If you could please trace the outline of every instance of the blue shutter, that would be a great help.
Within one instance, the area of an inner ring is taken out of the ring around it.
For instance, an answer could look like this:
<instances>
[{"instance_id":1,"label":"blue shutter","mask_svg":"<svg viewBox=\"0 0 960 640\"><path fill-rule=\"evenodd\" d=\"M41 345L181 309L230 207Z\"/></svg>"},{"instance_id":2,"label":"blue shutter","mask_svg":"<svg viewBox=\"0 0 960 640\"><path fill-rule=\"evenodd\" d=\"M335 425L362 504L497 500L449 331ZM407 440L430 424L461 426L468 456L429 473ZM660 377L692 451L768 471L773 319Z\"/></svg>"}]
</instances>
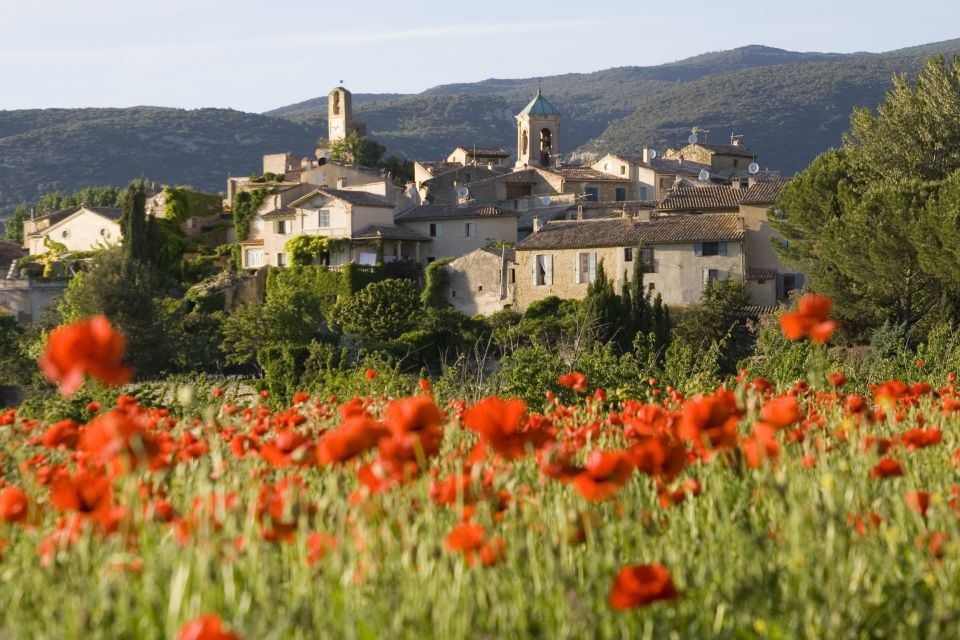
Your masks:
<instances>
[{"instance_id":1,"label":"blue shutter","mask_svg":"<svg viewBox=\"0 0 960 640\"><path fill-rule=\"evenodd\" d=\"M703 255L703 244L701 243L694 243L694 254L699 257Z\"/></svg>"},{"instance_id":2,"label":"blue shutter","mask_svg":"<svg viewBox=\"0 0 960 640\"><path fill-rule=\"evenodd\" d=\"M802 290L804 286L804 274L800 273L796 273L795 276L796 280L795 280L797 288Z\"/></svg>"},{"instance_id":3,"label":"blue shutter","mask_svg":"<svg viewBox=\"0 0 960 640\"><path fill-rule=\"evenodd\" d=\"M718 245L718 255L720 256L724 256L728 255L727 252L727 243L725 242L719 242Z\"/></svg>"}]
</instances>

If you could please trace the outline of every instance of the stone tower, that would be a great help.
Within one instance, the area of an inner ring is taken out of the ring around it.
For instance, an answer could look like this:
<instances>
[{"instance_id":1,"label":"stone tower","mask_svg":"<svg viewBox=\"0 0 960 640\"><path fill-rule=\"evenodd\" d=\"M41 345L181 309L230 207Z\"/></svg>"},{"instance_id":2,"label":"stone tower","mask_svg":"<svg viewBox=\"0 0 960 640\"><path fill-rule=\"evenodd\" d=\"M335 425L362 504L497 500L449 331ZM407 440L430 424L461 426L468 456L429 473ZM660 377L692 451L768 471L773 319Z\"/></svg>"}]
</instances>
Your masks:
<instances>
[{"instance_id":1,"label":"stone tower","mask_svg":"<svg viewBox=\"0 0 960 640\"><path fill-rule=\"evenodd\" d=\"M354 126L352 112L352 94L341 85L332 90L328 96L328 139L331 143L344 138L351 132Z\"/></svg>"},{"instance_id":2,"label":"stone tower","mask_svg":"<svg viewBox=\"0 0 960 640\"><path fill-rule=\"evenodd\" d=\"M537 94L525 108L515 117L518 130L518 143L517 166L552 166L560 153L560 112L544 98L539 88Z\"/></svg>"}]
</instances>

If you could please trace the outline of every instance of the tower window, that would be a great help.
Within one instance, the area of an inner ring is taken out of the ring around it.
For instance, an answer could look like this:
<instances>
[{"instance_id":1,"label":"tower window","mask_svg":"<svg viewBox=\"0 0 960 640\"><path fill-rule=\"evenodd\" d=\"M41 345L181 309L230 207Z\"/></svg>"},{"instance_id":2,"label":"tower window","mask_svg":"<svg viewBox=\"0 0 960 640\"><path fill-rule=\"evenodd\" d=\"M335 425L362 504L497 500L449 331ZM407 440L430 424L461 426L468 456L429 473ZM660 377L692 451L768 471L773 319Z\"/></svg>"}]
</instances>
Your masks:
<instances>
[{"instance_id":1,"label":"tower window","mask_svg":"<svg viewBox=\"0 0 960 640\"><path fill-rule=\"evenodd\" d=\"M336 91L333 96L333 115L340 115L340 92Z\"/></svg>"}]
</instances>

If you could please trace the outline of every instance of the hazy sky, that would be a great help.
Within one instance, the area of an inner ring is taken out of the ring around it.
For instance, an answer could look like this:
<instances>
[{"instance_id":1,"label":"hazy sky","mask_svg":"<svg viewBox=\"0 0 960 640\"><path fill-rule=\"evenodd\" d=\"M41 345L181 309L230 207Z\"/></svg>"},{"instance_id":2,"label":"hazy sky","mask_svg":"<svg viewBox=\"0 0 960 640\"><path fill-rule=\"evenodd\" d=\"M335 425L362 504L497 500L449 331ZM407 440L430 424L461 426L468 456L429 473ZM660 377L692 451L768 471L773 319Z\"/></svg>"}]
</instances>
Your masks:
<instances>
[{"instance_id":1,"label":"hazy sky","mask_svg":"<svg viewBox=\"0 0 960 640\"><path fill-rule=\"evenodd\" d=\"M445 83L593 71L616 66L660 64L702 53L755 43L801 51L882 51L960 37L960 4L954 0L913 0L908 3L891 0L809 0L785 2L716 2L656 3L646 0L473 1L440 0L399 2L376 0L282 2L239 0L0 0L0 109L63 107L157 105L191 108L216 106L259 112L326 94L341 79L352 92L414 92Z\"/></svg>"}]
</instances>

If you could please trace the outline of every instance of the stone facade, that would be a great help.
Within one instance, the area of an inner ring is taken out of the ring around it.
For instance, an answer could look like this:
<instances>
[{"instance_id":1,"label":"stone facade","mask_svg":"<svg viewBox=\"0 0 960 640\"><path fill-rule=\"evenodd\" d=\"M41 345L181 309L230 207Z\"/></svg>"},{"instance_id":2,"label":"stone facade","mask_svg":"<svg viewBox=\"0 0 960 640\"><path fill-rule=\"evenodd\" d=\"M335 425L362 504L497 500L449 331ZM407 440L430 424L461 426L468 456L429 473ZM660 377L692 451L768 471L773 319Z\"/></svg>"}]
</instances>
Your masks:
<instances>
[{"instance_id":1,"label":"stone facade","mask_svg":"<svg viewBox=\"0 0 960 640\"><path fill-rule=\"evenodd\" d=\"M539 90L535 97L515 118L517 125L517 168L531 166L552 166L561 153L560 138L560 113L543 96Z\"/></svg>"},{"instance_id":2,"label":"stone facade","mask_svg":"<svg viewBox=\"0 0 960 640\"><path fill-rule=\"evenodd\" d=\"M517 239L517 220L519 213L506 215L488 216L476 216L466 215L462 217L422 218L414 220L403 219L402 215L397 217L397 223L431 239L430 244L423 247L425 254L421 256L423 260L429 261L435 259L456 258L486 247L495 242L515 243Z\"/></svg>"},{"instance_id":3,"label":"stone facade","mask_svg":"<svg viewBox=\"0 0 960 640\"><path fill-rule=\"evenodd\" d=\"M43 241L47 238L66 246L69 251L86 251L115 245L121 242L121 231L119 223L120 211L116 209L81 206L53 213L34 220L27 220L24 224L24 245L32 256L49 252Z\"/></svg>"},{"instance_id":4,"label":"stone facade","mask_svg":"<svg viewBox=\"0 0 960 640\"><path fill-rule=\"evenodd\" d=\"M456 310L467 316L482 315L490 315L512 305L514 296L516 270L512 261L513 250L477 249L454 260L445 267L449 275L446 297Z\"/></svg>"}]
</instances>

